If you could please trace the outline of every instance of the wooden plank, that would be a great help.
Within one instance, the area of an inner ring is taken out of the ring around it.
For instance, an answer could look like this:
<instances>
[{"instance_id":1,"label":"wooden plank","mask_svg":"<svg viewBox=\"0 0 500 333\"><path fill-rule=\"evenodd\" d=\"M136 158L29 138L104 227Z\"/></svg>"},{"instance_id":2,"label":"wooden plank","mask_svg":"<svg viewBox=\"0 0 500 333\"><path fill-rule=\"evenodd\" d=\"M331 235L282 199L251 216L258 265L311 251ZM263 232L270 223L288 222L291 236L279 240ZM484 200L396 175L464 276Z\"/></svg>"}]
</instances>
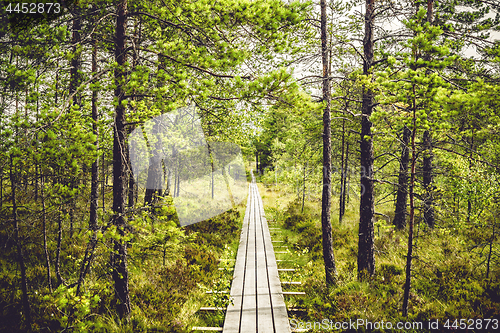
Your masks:
<instances>
[{"instance_id":1,"label":"wooden plank","mask_svg":"<svg viewBox=\"0 0 500 333\"><path fill-rule=\"evenodd\" d=\"M258 192L258 188L256 187L258 203L262 221L264 242L265 246L267 262L268 275L272 310L273 308L273 314L275 333L290 333L291 331L283 295L282 293L274 250L266 219L265 218L262 200Z\"/></svg>"},{"instance_id":2,"label":"wooden plank","mask_svg":"<svg viewBox=\"0 0 500 333\"><path fill-rule=\"evenodd\" d=\"M273 328L273 316L271 304L270 290L268 281L267 262L264 240L263 227L263 222L261 217L260 210L254 209L255 215L254 213L256 228L256 240L257 238L256 247L257 271L257 306L258 310L257 315L258 332L270 332ZM256 200L258 195L254 189L255 196Z\"/></svg>"},{"instance_id":3,"label":"wooden plank","mask_svg":"<svg viewBox=\"0 0 500 333\"><path fill-rule=\"evenodd\" d=\"M245 332L257 332L257 322L256 317L257 313L256 294L257 294L256 287L256 274L255 258L256 232L254 216L256 212L254 212L256 203L255 196L255 192L251 190L250 211L249 226L247 245L245 269L245 274L243 296L243 303L242 303L240 331L244 328ZM251 183L250 188L251 188L256 185L252 184Z\"/></svg>"},{"instance_id":4,"label":"wooden plank","mask_svg":"<svg viewBox=\"0 0 500 333\"><path fill-rule=\"evenodd\" d=\"M223 332L232 333L250 333L257 332L290 333L291 331L278 272L274 249L267 221L265 217L262 201L256 184L252 183L249 187L249 193L246 211L234 271L233 282L231 288L231 296L233 300L233 305L228 306L224 323Z\"/></svg>"},{"instance_id":5,"label":"wooden plank","mask_svg":"<svg viewBox=\"0 0 500 333\"><path fill-rule=\"evenodd\" d=\"M247 248L248 230L250 214L250 194L247 200L247 207L243 222L239 245L234 269L234 273L232 282L230 295L234 303L228 305L223 328L223 332L230 333L239 333L242 303L245 268L246 254ZM249 187L249 194L250 192L250 185Z\"/></svg>"}]
</instances>

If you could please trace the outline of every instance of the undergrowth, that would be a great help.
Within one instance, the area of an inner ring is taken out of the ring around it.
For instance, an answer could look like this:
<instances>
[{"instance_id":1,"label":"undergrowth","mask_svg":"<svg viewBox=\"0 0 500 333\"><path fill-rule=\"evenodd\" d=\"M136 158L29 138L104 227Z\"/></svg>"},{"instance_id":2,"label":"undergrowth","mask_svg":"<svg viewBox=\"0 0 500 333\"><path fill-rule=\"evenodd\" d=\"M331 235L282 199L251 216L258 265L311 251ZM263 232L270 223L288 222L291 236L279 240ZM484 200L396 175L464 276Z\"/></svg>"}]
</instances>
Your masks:
<instances>
[{"instance_id":1,"label":"undergrowth","mask_svg":"<svg viewBox=\"0 0 500 333\"><path fill-rule=\"evenodd\" d=\"M302 212L302 202L277 191L261 186L266 214L273 216L279 230L273 233L273 239L284 240L291 250L287 258L301 262L296 272L280 275L282 280L302 281L302 285L291 287L284 286L284 290L304 291L306 296L286 296L287 308L305 309L301 312L288 313L294 328L312 328L310 332L332 332L332 326L308 326L326 319L330 323L363 320L370 322L423 322L424 327L402 330L408 332L427 331L428 322L439 320L441 330L448 319L451 326L455 319L471 319L500 318L500 267L493 267L487 280L484 261L470 253L466 243L470 236L467 230L442 226L433 229L422 227L417 219L415 256L412 274L409 314L406 318L401 315L407 246L407 231L398 231L384 218L375 222L376 273L366 282L357 281L357 225L356 202L351 201L340 226L336 217L336 201L332 206L332 233L337 272L336 285L326 287L322 253L320 212L321 206L319 200L306 201ZM391 206L387 205L378 209L391 218ZM280 196L287 203L278 214L275 207L280 205ZM401 331L385 329L369 329L366 331L382 332ZM354 330L348 327L345 331L364 331L367 327L361 326Z\"/></svg>"}]
</instances>

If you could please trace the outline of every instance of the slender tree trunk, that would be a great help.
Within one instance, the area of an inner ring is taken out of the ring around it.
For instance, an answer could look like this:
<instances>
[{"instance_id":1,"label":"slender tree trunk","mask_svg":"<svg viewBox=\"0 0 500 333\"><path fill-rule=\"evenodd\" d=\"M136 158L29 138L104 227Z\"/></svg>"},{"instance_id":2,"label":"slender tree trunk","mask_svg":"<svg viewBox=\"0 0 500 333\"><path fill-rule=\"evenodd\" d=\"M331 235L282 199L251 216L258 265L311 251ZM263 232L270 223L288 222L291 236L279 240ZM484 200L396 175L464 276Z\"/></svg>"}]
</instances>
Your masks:
<instances>
[{"instance_id":1,"label":"slender tree trunk","mask_svg":"<svg viewBox=\"0 0 500 333\"><path fill-rule=\"evenodd\" d=\"M73 13L74 17L72 27L72 32L73 56L71 60L70 78L69 93L70 95L76 92L77 89L80 84L81 75L79 71L81 70L81 56L78 47L81 41L80 31L81 27L80 8L76 5ZM73 98L73 105L81 105L80 94L75 94Z\"/></svg>"},{"instance_id":2,"label":"slender tree trunk","mask_svg":"<svg viewBox=\"0 0 500 333\"><path fill-rule=\"evenodd\" d=\"M322 221L322 237L323 255L325 267L326 285L333 285L335 282L336 268L333 247L331 219L330 208L331 210L331 137L330 88L328 55L326 0L320 0L321 10L321 48L323 72L323 82L322 86L323 100L325 107L323 114L323 179L321 223Z\"/></svg>"},{"instance_id":3,"label":"slender tree trunk","mask_svg":"<svg viewBox=\"0 0 500 333\"><path fill-rule=\"evenodd\" d=\"M229 177L228 172L225 167L222 167L222 170L223 176L226 186L228 192L232 207L234 208L236 206L234 198L232 191L230 182L229 181Z\"/></svg>"},{"instance_id":4,"label":"slender tree trunk","mask_svg":"<svg viewBox=\"0 0 500 333\"><path fill-rule=\"evenodd\" d=\"M31 318L30 305L28 295L28 286L27 279L26 270L20 237L18 221L16 190L17 184L14 173L13 159L10 155L10 178L12 193L12 217L14 226L16 246L17 252L18 261L20 266L21 274L21 279L22 301L24 316L26 323L26 327L31 327Z\"/></svg>"},{"instance_id":5,"label":"slender tree trunk","mask_svg":"<svg viewBox=\"0 0 500 333\"><path fill-rule=\"evenodd\" d=\"M432 162L433 158L432 149L432 140L430 132L426 130L423 135L423 144L425 150L423 160L423 184L425 192L424 203L424 211L423 218L424 216L424 221L429 227L433 228L435 223L433 204L432 174Z\"/></svg>"},{"instance_id":6,"label":"slender tree trunk","mask_svg":"<svg viewBox=\"0 0 500 333\"><path fill-rule=\"evenodd\" d=\"M414 216L415 207L414 200L415 173L416 157L416 146L415 142L416 134L416 103L414 99L413 104L413 122L411 140L411 160L410 183L409 193L410 201L409 231L408 240L408 245L406 267L406 276L404 288L402 315L407 318L408 312L408 307L409 297L411 286L411 268L412 264L413 242ZM413 87L413 94L415 97L415 87Z\"/></svg>"},{"instance_id":7,"label":"slender tree trunk","mask_svg":"<svg viewBox=\"0 0 500 333\"><path fill-rule=\"evenodd\" d=\"M179 197L180 193L180 181L181 165L181 161L179 157L178 162L177 168L176 181L176 189L174 188L175 197Z\"/></svg>"},{"instance_id":8,"label":"slender tree trunk","mask_svg":"<svg viewBox=\"0 0 500 333\"><path fill-rule=\"evenodd\" d=\"M172 196L172 192L171 185L172 187L171 180L171 170L169 169L167 169L167 180L166 193L164 194Z\"/></svg>"},{"instance_id":9,"label":"slender tree trunk","mask_svg":"<svg viewBox=\"0 0 500 333\"><path fill-rule=\"evenodd\" d=\"M407 126L405 125L403 129L403 134L402 138L401 151L400 167L398 181L398 186L397 193L395 210L394 225L399 229L403 229L406 225L407 205L408 183L408 172L409 154L409 150L408 146L411 132Z\"/></svg>"},{"instance_id":10,"label":"slender tree trunk","mask_svg":"<svg viewBox=\"0 0 500 333\"><path fill-rule=\"evenodd\" d=\"M90 205L90 209L89 230L96 230L97 226L98 193L98 157L91 165L91 182ZM99 144L98 135L99 135L97 123L98 121L98 109L97 111L98 94L95 89L92 93L92 103L91 107L92 111L93 129L93 133L96 137L94 144L96 151L99 149ZM95 36L93 36L92 45L93 43L92 56L92 72L94 76L97 71L97 40Z\"/></svg>"},{"instance_id":11,"label":"slender tree trunk","mask_svg":"<svg viewBox=\"0 0 500 333\"><path fill-rule=\"evenodd\" d=\"M301 213L303 213L304 209L305 201L306 183L306 167L307 163L305 163L303 167L303 182L302 199L302 204Z\"/></svg>"},{"instance_id":12,"label":"slender tree trunk","mask_svg":"<svg viewBox=\"0 0 500 333\"><path fill-rule=\"evenodd\" d=\"M344 195L345 175L345 168L344 164L345 160L344 158L345 150L345 119L343 119L342 122L342 134L341 155L341 172L340 174L341 178L340 185L339 206L339 224L341 224L344 213L343 208L343 201L345 197Z\"/></svg>"},{"instance_id":13,"label":"slender tree trunk","mask_svg":"<svg viewBox=\"0 0 500 333\"><path fill-rule=\"evenodd\" d=\"M214 163L214 159L211 147L209 142L207 142L207 146L210 160L211 170L211 197L212 201L214 198L214 189L215 191L214 184L215 168Z\"/></svg>"},{"instance_id":14,"label":"slender tree trunk","mask_svg":"<svg viewBox=\"0 0 500 333\"><path fill-rule=\"evenodd\" d=\"M174 181L173 196L174 197L176 197L177 193L177 172L175 172L177 170L174 170L174 175L173 174Z\"/></svg>"},{"instance_id":15,"label":"slender tree trunk","mask_svg":"<svg viewBox=\"0 0 500 333\"><path fill-rule=\"evenodd\" d=\"M344 167L344 177L342 193L342 217L345 213L346 201L347 200L346 196L348 195L348 186L347 188L348 182L348 172L349 152L349 142L347 142L346 147L346 153Z\"/></svg>"},{"instance_id":16,"label":"slender tree trunk","mask_svg":"<svg viewBox=\"0 0 500 333\"><path fill-rule=\"evenodd\" d=\"M128 181L128 188L127 192L128 196L128 201L127 206L132 209L137 201L136 200L138 194L137 192L138 190L134 175L130 151L133 151L133 146L132 149L127 149ZM135 126L129 126L128 131L128 137L135 130Z\"/></svg>"},{"instance_id":17,"label":"slender tree trunk","mask_svg":"<svg viewBox=\"0 0 500 333\"><path fill-rule=\"evenodd\" d=\"M492 236L491 240L489 244L489 251L488 253L487 264L486 279L490 278L489 277L490 269L491 258L492 254L492 246L495 239L495 225L496 219L493 224L492 227Z\"/></svg>"},{"instance_id":18,"label":"slender tree trunk","mask_svg":"<svg viewBox=\"0 0 500 333\"><path fill-rule=\"evenodd\" d=\"M57 220L58 224L57 245L56 252L55 271L57 279L57 285L65 284L65 280L63 279L61 274L60 271L60 259L62 240L62 219L61 214L59 211Z\"/></svg>"},{"instance_id":19,"label":"slender tree trunk","mask_svg":"<svg viewBox=\"0 0 500 333\"><path fill-rule=\"evenodd\" d=\"M91 172L91 182L90 205L89 229L92 233L85 252L84 259L81 265L79 277L77 285L76 295L79 295L86 275L90 269L92 262L95 247L97 244L97 236L98 222L97 218L98 202L99 193L98 192L98 158L92 163ZM93 133L96 137L96 141L94 143L96 151L99 149L98 133L98 128L97 124L98 120L98 113L97 108L98 94L95 89L92 93L92 105ZM94 35L92 38L92 72L94 76L97 71L97 40ZM95 5L93 8L96 9Z\"/></svg>"},{"instance_id":20,"label":"slender tree trunk","mask_svg":"<svg viewBox=\"0 0 500 333\"><path fill-rule=\"evenodd\" d=\"M41 177L41 181L40 188L41 193L40 193L42 204L42 226L44 253L47 271L47 283L49 287L50 292L52 292L51 272L49 252L48 251L47 239L46 218L46 207L45 202L44 185L44 181L43 177Z\"/></svg>"},{"instance_id":21,"label":"slender tree trunk","mask_svg":"<svg viewBox=\"0 0 500 333\"><path fill-rule=\"evenodd\" d=\"M120 236L124 236L126 231L126 222L124 217L125 199L126 160L125 151L126 147L125 134L125 107L122 102L125 94L123 87L125 81L126 71L124 67L126 62L126 45L125 45L127 21L127 0L122 0L117 5L116 33L115 38L115 59L117 66L114 73L115 77L115 96L117 103L115 110L113 152L113 213L112 222L117 228ZM114 240L114 249L111 259L112 274L117 302L117 312L121 318L128 318L130 314L131 310L129 291L127 260L127 243L122 239Z\"/></svg>"},{"instance_id":22,"label":"slender tree trunk","mask_svg":"<svg viewBox=\"0 0 500 333\"><path fill-rule=\"evenodd\" d=\"M374 244L374 200L373 165L373 145L371 129L372 125L370 119L373 109L373 91L368 87L363 87L362 100L362 110L360 148L361 172L360 220L359 225L358 264L358 279L363 280L365 274L373 275L375 271ZM374 0L366 0L365 27L365 34L363 42L364 50L364 59L363 72L365 76L370 74L374 56L373 50L374 44L373 29L374 31Z\"/></svg>"},{"instance_id":23,"label":"slender tree trunk","mask_svg":"<svg viewBox=\"0 0 500 333\"><path fill-rule=\"evenodd\" d=\"M75 6L73 13L74 17L72 24L72 32L73 56L71 60L70 67L70 71L69 94L74 94L73 99L73 105L81 106L81 94L76 92L81 82L81 55L78 46L80 45L81 39L80 33L81 27L80 9L79 6ZM76 198L73 198L70 204L70 226L69 237L72 238L74 229L74 214ZM72 180L71 187L74 188Z\"/></svg>"},{"instance_id":24,"label":"slender tree trunk","mask_svg":"<svg viewBox=\"0 0 500 333\"><path fill-rule=\"evenodd\" d=\"M432 149L432 136L430 132L426 130L423 135L423 144L425 150L423 160L423 184L425 192L424 203L423 201L424 209L424 213L423 215L424 221L429 227L433 228L435 224L434 210L433 205L433 188L432 184L433 180L432 174L433 170L432 162L433 158ZM434 0L427 0L427 22L432 25L433 19L433 4ZM429 56L426 60L430 60Z\"/></svg>"},{"instance_id":25,"label":"slender tree trunk","mask_svg":"<svg viewBox=\"0 0 500 333\"><path fill-rule=\"evenodd\" d=\"M160 133L161 124L159 119L155 118L154 123L152 130L152 138L149 139L150 142L153 141L153 144L151 145L152 153L149 163L147 183L145 195L145 205L152 205L157 202L162 194L162 158L161 154L162 148L162 143Z\"/></svg>"},{"instance_id":26,"label":"slender tree trunk","mask_svg":"<svg viewBox=\"0 0 500 333\"><path fill-rule=\"evenodd\" d=\"M256 160L256 171L258 175L259 173L259 159L258 150L256 146L255 156Z\"/></svg>"}]
</instances>

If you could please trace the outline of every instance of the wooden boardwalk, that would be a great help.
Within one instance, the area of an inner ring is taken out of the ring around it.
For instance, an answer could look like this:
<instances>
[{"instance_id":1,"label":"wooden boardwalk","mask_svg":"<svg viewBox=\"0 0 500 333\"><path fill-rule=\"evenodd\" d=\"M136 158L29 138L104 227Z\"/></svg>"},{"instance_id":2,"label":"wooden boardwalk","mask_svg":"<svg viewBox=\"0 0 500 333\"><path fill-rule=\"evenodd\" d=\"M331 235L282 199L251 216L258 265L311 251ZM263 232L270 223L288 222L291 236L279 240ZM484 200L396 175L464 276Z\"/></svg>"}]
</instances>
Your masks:
<instances>
[{"instance_id":1,"label":"wooden boardwalk","mask_svg":"<svg viewBox=\"0 0 500 333\"><path fill-rule=\"evenodd\" d=\"M228 333L251 333L255 332L266 333L290 333L291 331L280 282L276 260L267 221L265 217L262 201L256 183L252 182L249 187L249 194L234 271L233 279L230 294L234 302L228 306L224 323L223 332Z\"/></svg>"}]
</instances>

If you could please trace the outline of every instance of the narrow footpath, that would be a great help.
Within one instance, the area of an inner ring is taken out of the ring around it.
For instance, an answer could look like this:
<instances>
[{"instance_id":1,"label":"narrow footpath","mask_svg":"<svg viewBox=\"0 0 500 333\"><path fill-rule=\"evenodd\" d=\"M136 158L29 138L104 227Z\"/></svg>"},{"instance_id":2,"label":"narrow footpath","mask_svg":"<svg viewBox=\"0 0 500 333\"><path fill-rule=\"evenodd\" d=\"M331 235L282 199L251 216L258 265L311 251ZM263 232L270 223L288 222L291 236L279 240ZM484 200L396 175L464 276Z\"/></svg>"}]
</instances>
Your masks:
<instances>
[{"instance_id":1,"label":"narrow footpath","mask_svg":"<svg viewBox=\"0 0 500 333\"><path fill-rule=\"evenodd\" d=\"M278 273L278 269L267 221L265 217L262 201L254 178L249 187L249 195L235 264L234 273L230 294L234 302L228 306L222 332L229 333L251 333L255 332L266 333L290 333L291 331Z\"/></svg>"}]
</instances>

